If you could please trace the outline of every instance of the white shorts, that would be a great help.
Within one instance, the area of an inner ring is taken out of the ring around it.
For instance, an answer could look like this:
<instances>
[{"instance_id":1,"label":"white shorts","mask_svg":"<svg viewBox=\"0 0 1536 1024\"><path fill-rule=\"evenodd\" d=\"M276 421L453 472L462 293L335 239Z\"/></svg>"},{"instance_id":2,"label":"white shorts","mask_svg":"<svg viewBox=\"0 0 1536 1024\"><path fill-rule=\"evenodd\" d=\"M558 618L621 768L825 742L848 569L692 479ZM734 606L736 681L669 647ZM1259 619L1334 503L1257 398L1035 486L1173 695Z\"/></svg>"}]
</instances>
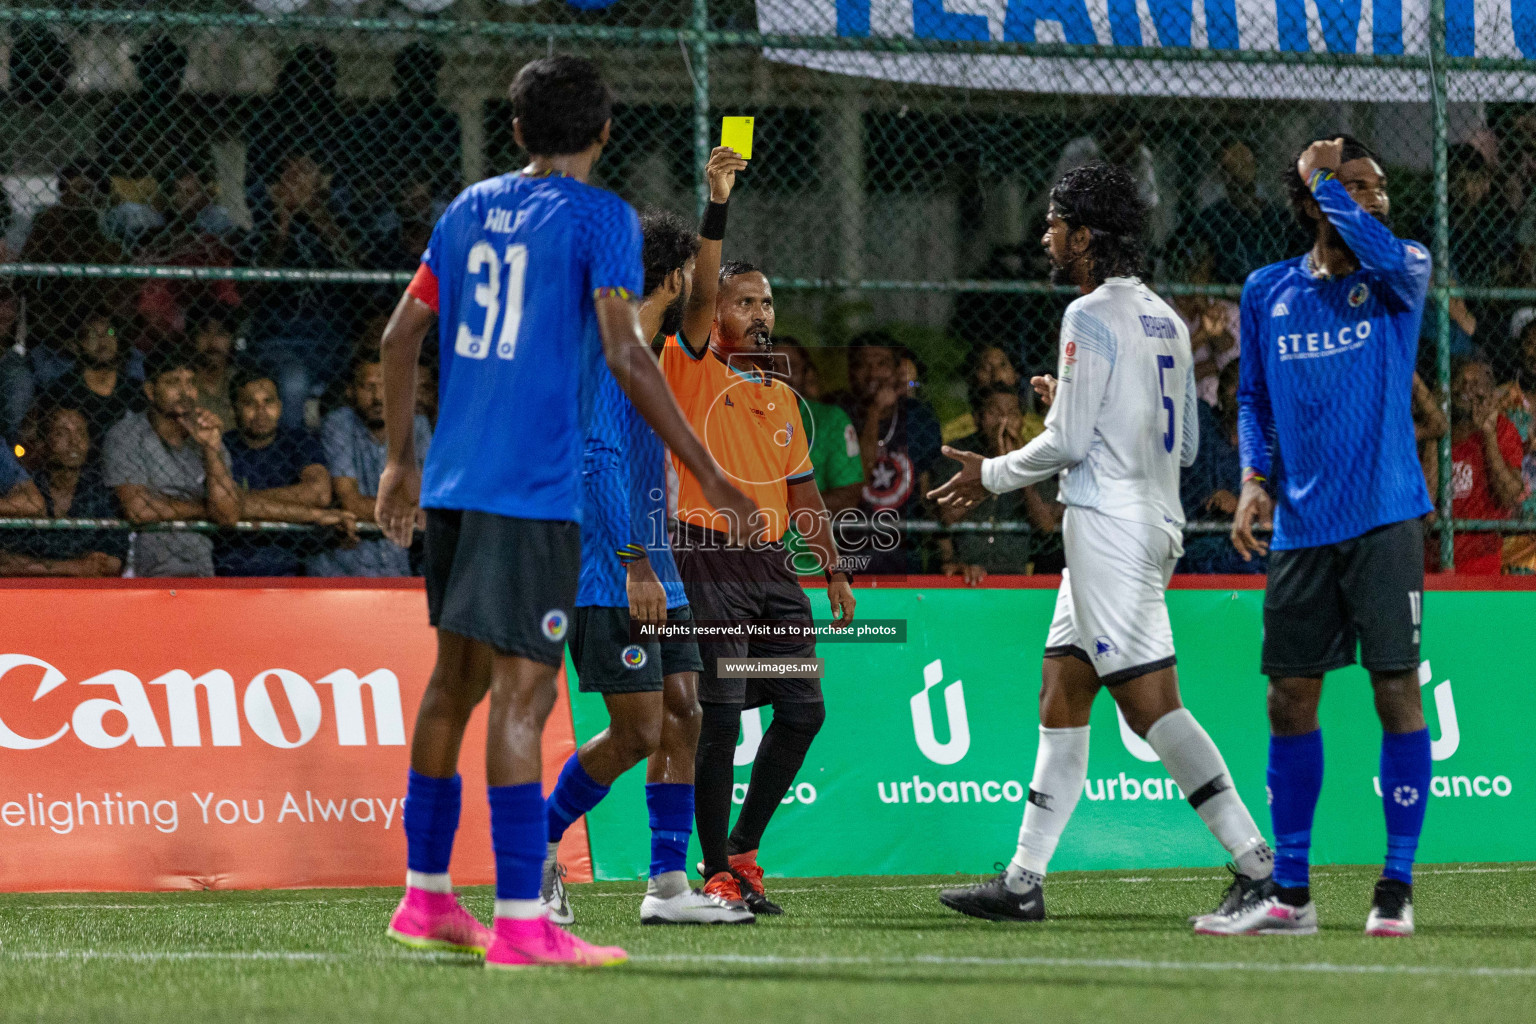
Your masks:
<instances>
[{"instance_id":1,"label":"white shorts","mask_svg":"<svg viewBox=\"0 0 1536 1024\"><path fill-rule=\"evenodd\" d=\"M1176 658L1164 592L1183 548L1177 538L1158 526L1110 517L1091 509L1067 507L1063 527L1066 564L1047 641L1045 656L1072 656L1091 664L1104 685L1115 685L1175 664Z\"/></svg>"}]
</instances>

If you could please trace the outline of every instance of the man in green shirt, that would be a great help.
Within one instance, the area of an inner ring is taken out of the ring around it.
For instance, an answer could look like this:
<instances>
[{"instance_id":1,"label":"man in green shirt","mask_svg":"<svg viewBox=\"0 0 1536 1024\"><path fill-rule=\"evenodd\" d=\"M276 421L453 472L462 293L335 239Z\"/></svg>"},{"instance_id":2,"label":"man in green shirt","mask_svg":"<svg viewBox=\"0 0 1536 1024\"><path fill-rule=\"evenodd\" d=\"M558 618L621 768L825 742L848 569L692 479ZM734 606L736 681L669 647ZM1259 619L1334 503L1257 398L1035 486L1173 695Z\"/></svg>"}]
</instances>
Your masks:
<instances>
[{"instance_id":1,"label":"man in green shirt","mask_svg":"<svg viewBox=\"0 0 1536 1024\"><path fill-rule=\"evenodd\" d=\"M812 400L807 397L815 370L802 344L793 337L775 336L773 349L787 356L790 386L799 398L801 418L808 435L809 451L816 484L828 512L835 518L841 510L857 508L864 479L858 437L846 412L835 405ZM785 536L785 546L792 554L797 571L802 575L821 576L822 572L793 525ZM849 538L854 542L849 550L858 550L860 538ZM839 550L844 550L844 540L838 535Z\"/></svg>"}]
</instances>

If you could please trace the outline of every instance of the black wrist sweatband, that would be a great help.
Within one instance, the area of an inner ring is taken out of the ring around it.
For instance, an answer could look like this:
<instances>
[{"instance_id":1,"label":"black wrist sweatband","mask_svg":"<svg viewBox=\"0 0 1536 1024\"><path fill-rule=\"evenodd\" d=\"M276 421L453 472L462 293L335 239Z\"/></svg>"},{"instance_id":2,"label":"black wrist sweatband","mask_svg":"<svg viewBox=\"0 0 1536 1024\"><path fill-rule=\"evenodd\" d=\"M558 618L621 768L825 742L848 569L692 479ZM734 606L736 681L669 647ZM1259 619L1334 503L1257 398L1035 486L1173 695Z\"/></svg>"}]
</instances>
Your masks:
<instances>
[{"instance_id":1,"label":"black wrist sweatband","mask_svg":"<svg viewBox=\"0 0 1536 1024\"><path fill-rule=\"evenodd\" d=\"M718 241L723 241L727 221L728 203L716 203L711 201L707 205L699 231L700 237L707 240Z\"/></svg>"}]
</instances>

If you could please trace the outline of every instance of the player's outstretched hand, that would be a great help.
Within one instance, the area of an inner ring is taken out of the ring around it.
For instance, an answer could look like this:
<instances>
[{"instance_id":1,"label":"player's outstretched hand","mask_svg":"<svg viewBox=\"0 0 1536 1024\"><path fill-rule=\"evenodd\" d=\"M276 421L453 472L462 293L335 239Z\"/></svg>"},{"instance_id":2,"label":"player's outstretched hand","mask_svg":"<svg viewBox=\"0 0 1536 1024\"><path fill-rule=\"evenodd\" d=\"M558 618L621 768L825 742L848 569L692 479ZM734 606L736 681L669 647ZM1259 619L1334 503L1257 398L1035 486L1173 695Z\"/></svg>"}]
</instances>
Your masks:
<instances>
[{"instance_id":1,"label":"player's outstretched hand","mask_svg":"<svg viewBox=\"0 0 1536 1024\"><path fill-rule=\"evenodd\" d=\"M731 544L740 544L757 539L766 529L765 518L755 503L727 480L723 473L718 472L707 478L700 478L700 485L706 499L714 509L725 517L727 528L726 533Z\"/></svg>"},{"instance_id":2,"label":"player's outstretched hand","mask_svg":"<svg viewBox=\"0 0 1536 1024\"><path fill-rule=\"evenodd\" d=\"M839 629L848 627L854 620L856 602L846 578L828 582L827 594L831 611L836 617L833 626Z\"/></svg>"},{"instance_id":3,"label":"player's outstretched hand","mask_svg":"<svg viewBox=\"0 0 1536 1024\"><path fill-rule=\"evenodd\" d=\"M962 451L946 445L940 449L945 456L959 463L962 468L944 484L927 492L927 496L943 508L964 511L974 507L990 495L981 481L981 468L984 458L980 453Z\"/></svg>"},{"instance_id":4,"label":"player's outstretched hand","mask_svg":"<svg viewBox=\"0 0 1536 1024\"><path fill-rule=\"evenodd\" d=\"M1310 178L1316 170L1323 169L1336 171L1341 164L1344 144L1343 137L1330 140L1318 140L1307 147L1298 160L1297 171L1304 183L1310 182Z\"/></svg>"},{"instance_id":5,"label":"player's outstretched hand","mask_svg":"<svg viewBox=\"0 0 1536 1024\"><path fill-rule=\"evenodd\" d=\"M705 172L710 194L710 201L717 204L727 202L734 186L736 174L748 168L748 163L731 148L722 146L714 148L706 165Z\"/></svg>"},{"instance_id":6,"label":"player's outstretched hand","mask_svg":"<svg viewBox=\"0 0 1536 1024\"><path fill-rule=\"evenodd\" d=\"M1268 543L1257 538L1253 532L1256 525L1265 529L1271 528L1273 507L1272 500L1262 484L1256 481L1248 481L1243 486L1235 514L1231 534L1233 546L1246 563L1254 557L1267 554Z\"/></svg>"},{"instance_id":7,"label":"player's outstretched hand","mask_svg":"<svg viewBox=\"0 0 1536 1024\"><path fill-rule=\"evenodd\" d=\"M416 466L387 462L381 475L375 510L376 521L390 541L403 548L410 548L416 524L420 483L420 471Z\"/></svg>"},{"instance_id":8,"label":"player's outstretched hand","mask_svg":"<svg viewBox=\"0 0 1536 1024\"><path fill-rule=\"evenodd\" d=\"M643 622L664 622L667 618L667 602L665 590L649 562L648 558L643 558L629 564L626 568L626 587L631 618Z\"/></svg>"},{"instance_id":9,"label":"player's outstretched hand","mask_svg":"<svg viewBox=\"0 0 1536 1024\"><path fill-rule=\"evenodd\" d=\"M1058 382L1054 376L1047 374L1031 377L1031 383L1036 393L1041 399L1043 404L1048 406L1053 402Z\"/></svg>"}]
</instances>

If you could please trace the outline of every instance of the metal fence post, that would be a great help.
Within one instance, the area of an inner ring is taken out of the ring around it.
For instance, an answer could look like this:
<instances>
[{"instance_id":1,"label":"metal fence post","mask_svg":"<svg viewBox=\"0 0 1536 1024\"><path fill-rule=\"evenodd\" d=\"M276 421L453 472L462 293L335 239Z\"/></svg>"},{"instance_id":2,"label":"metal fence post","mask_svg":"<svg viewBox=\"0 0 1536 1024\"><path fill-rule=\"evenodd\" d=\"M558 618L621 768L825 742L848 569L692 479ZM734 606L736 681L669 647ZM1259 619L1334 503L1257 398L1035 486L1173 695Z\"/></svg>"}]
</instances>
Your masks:
<instances>
[{"instance_id":1,"label":"metal fence post","mask_svg":"<svg viewBox=\"0 0 1536 1024\"><path fill-rule=\"evenodd\" d=\"M697 213L702 216L708 201L709 195L705 171L711 149L709 69L709 23L708 0L693 0L691 22L692 38L692 76L694 119L695 188Z\"/></svg>"},{"instance_id":2,"label":"metal fence post","mask_svg":"<svg viewBox=\"0 0 1536 1024\"><path fill-rule=\"evenodd\" d=\"M1450 420L1450 296L1447 150L1445 0L1431 0L1429 30L1430 80L1433 126L1434 221L1433 254L1433 292L1435 299L1437 373L1441 407L1448 424ZM1454 540L1451 451L1451 437L1448 429L1439 441L1438 476L1438 505L1441 530L1440 545L1441 570L1448 571L1454 569Z\"/></svg>"}]
</instances>

